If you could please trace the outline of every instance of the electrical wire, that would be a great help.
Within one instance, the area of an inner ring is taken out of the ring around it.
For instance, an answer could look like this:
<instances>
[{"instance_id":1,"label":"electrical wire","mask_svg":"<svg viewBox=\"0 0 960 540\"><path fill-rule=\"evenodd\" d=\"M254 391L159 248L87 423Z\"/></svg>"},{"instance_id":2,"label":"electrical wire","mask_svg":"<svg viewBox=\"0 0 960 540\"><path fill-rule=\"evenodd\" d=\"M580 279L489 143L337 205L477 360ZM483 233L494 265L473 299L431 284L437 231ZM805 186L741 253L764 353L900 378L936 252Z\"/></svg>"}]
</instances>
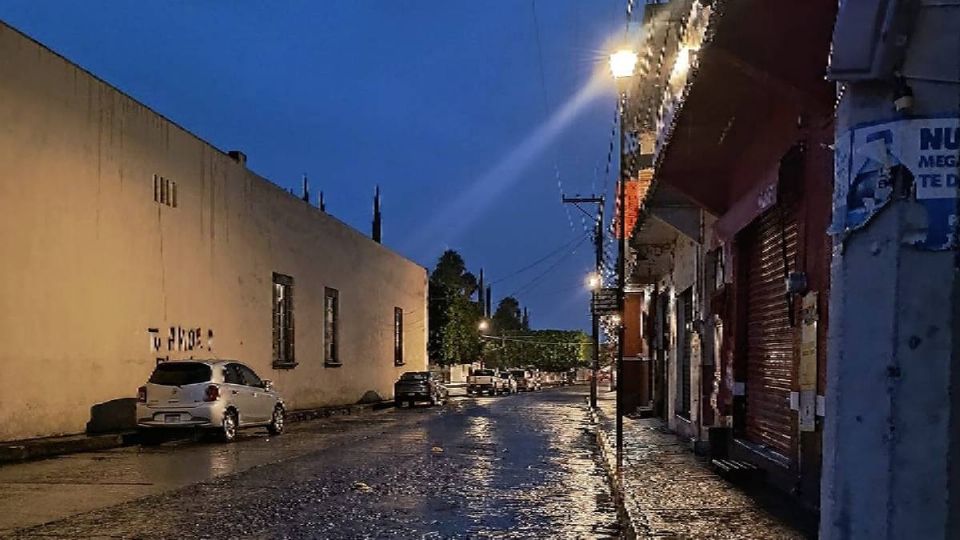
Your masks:
<instances>
[{"instance_id":1,"label":"electrical wire","mask_svg":"<svg viewBox=\"0 0 960 540\"><path fill-rule=\"evenodd\" d=\"M572 256L588 237L584 235L571 251L565 254L543 272L507 296L517 297L521 292L525 292L540 284L542 278L553 270L569 257Z\"/></svg>"},{"instance_id":2,"label":"electrical wire","mask_svg":"<svg viewBox=\"0 0 960 540\"><path fill-rule=\"evenodd\" d=\"M555 248L546 254L532 262L496 280L490 282L490 285L500 283L524 272L538 265L561 251L570 247L575 242L582 240L582 236L578 236L564 242L563 244Z\"/></svg>"},{"instance_id":3,"label":"electrical wire","mask_svg":"<svg viewBox=\"0 0 960 540\"><path fill-rule=\"evenodd\" d=\"M573 345L586 346L590 345L590 341L574 342L554 342L540 341L532 339L519 339L524 336L503 336L481 335L480 338L488 339L492 341L511 342L535 344L548 345Z\"/></svg>"}]
</instances>

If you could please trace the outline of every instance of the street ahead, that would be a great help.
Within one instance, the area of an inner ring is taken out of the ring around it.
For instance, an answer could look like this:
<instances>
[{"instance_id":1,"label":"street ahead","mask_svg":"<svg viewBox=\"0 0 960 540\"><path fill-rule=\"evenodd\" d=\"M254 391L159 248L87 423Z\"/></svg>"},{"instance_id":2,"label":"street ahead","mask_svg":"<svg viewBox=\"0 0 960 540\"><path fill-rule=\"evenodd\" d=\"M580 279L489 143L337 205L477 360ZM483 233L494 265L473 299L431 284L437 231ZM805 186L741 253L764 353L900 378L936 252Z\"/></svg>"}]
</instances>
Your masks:
<instances>
[{"instance_id":1,"label":"street ahead","mask_svg":"<svg viewBox=\"0 0 960 540\"><path fill-rule=\"evenodd\" d=\"M330 419L291 426L289 433L277 438L251 432L234 444L184 443L83 454L0 468L0 534L24 537L301 537L320 538L393 537L617 537L616 514L604 474L596 458L594 441L585 412L582 387L495 398L455 399L445 407L392 410L368 415Z\"/></svg>"}]
</instances>

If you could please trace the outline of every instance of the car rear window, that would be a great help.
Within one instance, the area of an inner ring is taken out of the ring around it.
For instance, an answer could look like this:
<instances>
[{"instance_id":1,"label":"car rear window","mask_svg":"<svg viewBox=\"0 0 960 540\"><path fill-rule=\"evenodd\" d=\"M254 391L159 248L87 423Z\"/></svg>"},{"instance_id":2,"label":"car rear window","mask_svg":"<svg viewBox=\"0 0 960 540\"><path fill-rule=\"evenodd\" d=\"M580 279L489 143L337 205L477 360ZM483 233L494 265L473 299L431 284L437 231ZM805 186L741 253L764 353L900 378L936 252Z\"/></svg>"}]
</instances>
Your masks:
<instances>
[{"instance_id":1,"label":"car rear window","mask_svg":"<svg viewBox=\"0 0 960 540\"><path fill-rule=\"evenodd\" d=\"M478 370L474 372L474 375L479 376L494 376L494 372L491 370Z\"/></svg>"},{"instance_id":2,"label":"car rear window","mask_svg":"<svg viewBox=\"0 0 960 540\"><path fill-rule=\"evenodd\" d=\"M401 377L402 380L411 380L420 381L425 380L429 377L427 373L419 372L406 372Z\"/></svg>"},{"instance_id":3,"label":"car rear window","mask_svg":"<svg viewBox=\"0 0 960 540\"><path fill-rule=\"evenodd\" d=\"M176 362L174 363L162 363L157 365L149 380L149 383L169 386L179 386L206 382L211 379L211 369L209 365L201 363L191 362Z\"/></svg>"}]
</instances>

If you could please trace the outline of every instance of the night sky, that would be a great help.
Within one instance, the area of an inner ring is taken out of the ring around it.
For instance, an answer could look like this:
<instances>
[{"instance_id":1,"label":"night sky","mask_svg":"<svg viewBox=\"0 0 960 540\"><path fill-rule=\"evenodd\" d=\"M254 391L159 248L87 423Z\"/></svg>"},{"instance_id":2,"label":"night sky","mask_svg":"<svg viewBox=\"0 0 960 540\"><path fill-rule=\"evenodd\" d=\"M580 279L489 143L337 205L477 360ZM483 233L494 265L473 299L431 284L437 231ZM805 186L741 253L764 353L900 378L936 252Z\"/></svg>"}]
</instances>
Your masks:
<instances>
[{"instance_id":1,"label":"night sky","mask_svg":"<svg viewBox=\"0 0 960 540\"><path fill-rule=\"evenodd\" d=\"M483 267L496 299L513 292L530 311L534 328L589 328L588 295L583 282L593 263L592 245L581 212L560 202L560 185L567 195L614 191L615 174L605 175L616 97L606 72L606 52L625 30L624 0L342 0L256 1L2 0L0 18L220 148L244 150L251 170L299 193L302 174L308 175L313 193L324 190L328 212L369 235L374 185L383 191L384 243L430 269L445 248L457 249L475 274Z\"/></svg>"}]
</instances>

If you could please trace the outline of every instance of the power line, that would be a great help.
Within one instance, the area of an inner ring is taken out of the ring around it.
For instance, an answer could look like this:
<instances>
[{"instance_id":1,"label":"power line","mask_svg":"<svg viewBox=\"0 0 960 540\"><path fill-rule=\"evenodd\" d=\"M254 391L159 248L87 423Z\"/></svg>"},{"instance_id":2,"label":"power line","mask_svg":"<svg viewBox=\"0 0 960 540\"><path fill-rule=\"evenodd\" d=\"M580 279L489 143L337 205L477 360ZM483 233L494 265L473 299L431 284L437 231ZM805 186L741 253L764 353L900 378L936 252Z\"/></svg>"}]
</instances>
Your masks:
<instances>
[{"instance_id":1,"label":"power line","mask_svg":"<svg viewBox=\"0 0 960 540\"><path fill-rule=\"evenodd\" d=\"M496 280L490 282L491 285L499 283L511 278L528 270L534 267L565 249L570 247L575 241L582 240L583 234L566 241L562 244L545 255L519 269L516 270Z\"/></svg>"},{"instance_id":2,"label":"power line","mask_svg":"<svg viewBox=\"0 0 960 540\"><path fill-rule=\"evenodd\" d=\"M505 342L507 341L521 343L549 345L576 345L581 346L590 345L590 343L585 341L567 342L555 342L539 341L531 339L519 339L524 336L503 336L481 335L481 338L497 341Z\"/></svg>"},{"instance_id":3,"label":"power line","mask_svg":"<svg viewBox=\"0 0 960 540\"><path fill-rule=\"evenodd\" d=\"M577 250L588 237L584 235L571 251L559 258L554 264L549 267L542 273L516 290L508 296L517 297L521 292L525 292L538 284L542 278L558 266L570 256L576 253Z\"/></svg>"}]
</instances>

